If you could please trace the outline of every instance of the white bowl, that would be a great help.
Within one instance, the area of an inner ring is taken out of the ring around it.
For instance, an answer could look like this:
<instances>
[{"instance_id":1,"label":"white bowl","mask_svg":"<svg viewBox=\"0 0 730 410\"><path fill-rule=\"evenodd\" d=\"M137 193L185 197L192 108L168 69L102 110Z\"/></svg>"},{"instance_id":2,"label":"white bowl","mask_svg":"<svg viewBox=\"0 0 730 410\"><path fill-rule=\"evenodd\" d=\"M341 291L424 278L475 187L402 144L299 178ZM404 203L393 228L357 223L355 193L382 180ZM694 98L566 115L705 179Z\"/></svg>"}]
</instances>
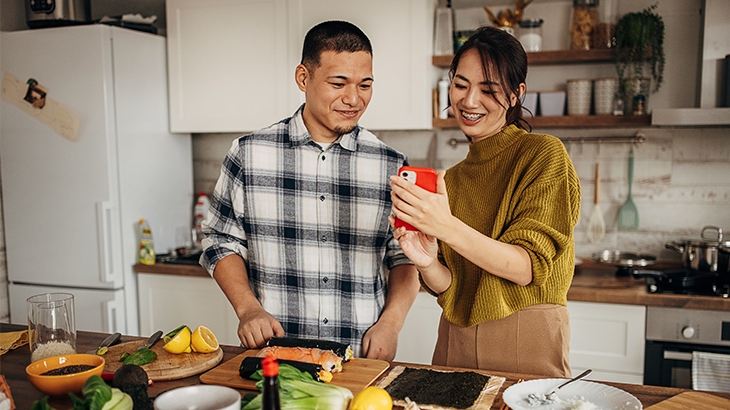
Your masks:
<instances>
[{"instance_id":1,"label":"white bowl","mask_svg":"<svg viewBox=\"0 0 730 410\"><path fill-rule=\"evenodd\" d=\"M172 389L158 396L154 401L154 410L240 410L241 406L241 394L236 390L225 386L209 385L194 385Z\"/></svg>"}]
</instances>

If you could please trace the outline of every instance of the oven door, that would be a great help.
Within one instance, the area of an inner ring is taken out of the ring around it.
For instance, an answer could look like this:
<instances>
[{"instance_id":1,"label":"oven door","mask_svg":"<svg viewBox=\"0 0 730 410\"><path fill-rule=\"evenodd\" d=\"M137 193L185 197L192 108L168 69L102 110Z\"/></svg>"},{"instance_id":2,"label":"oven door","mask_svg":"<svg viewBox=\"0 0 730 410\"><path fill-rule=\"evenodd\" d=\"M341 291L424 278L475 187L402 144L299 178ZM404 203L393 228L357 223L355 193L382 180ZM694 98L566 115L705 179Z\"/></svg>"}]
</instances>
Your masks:
<instances>
[{"instance_id":1,"label":"oven door","mask_svg":"<svg viewBox=\"0 0 730 410\"><path fill-rule=\"evenodd\" d=\"M644 372L644 385L652 385L674 387L692 389L692 352L697 351L725 354L730 354L730 347L665 342L651 341L646 341Z\"/></svg>"}]
</instances>

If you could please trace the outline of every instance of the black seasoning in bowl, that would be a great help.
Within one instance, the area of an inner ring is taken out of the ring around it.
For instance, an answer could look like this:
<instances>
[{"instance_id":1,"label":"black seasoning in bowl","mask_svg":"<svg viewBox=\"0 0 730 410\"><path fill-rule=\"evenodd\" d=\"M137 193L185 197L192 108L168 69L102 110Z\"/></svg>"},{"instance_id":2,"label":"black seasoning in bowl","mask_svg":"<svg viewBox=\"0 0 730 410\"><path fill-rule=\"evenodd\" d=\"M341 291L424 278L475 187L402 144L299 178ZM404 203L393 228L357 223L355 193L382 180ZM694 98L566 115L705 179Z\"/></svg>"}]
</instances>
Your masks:
<instances>
[{"instance_id":1,"label":"black seasoning in bowl","mask_svg":"<svg viewBox=\"0 0 730 410\"><path fill-rule=\"evenodd\" d=\"M65 375L83 372L94 368L95 366L81 364L79 365L71 365L58 368L54 369L41 373L42 376L54 376Z\"/></svg>"}]
</instances>

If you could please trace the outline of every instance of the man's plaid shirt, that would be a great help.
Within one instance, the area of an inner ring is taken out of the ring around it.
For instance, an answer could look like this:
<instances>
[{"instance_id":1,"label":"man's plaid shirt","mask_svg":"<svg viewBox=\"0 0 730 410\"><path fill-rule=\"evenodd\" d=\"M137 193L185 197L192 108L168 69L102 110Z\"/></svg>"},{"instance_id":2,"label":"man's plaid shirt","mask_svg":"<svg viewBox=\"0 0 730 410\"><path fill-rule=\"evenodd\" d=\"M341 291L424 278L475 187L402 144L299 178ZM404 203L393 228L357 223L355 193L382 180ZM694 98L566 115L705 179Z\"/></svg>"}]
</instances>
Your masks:
<instances>
[{"instance_id":1,"label":"man's plaid shirt","mask_svg":"<svg viewBox=\"0 0 730 410\"><path fill-rule=\"evenodd\" d=\"M302 106L293 116L260 131L238 138L233 144L224 161L204 226L204 252L200 263L212 274L218 261L235 252L245 260L251 287L264 308L282 323L287 336L325 339L349 343L359 356L363 334L378 318L385 304L386 270L401 264L410 264L394 238L388 223L391 206L389 180L406 161L405 156L382 143L371 133L359 126L324 150L312 140L302 120Z\"/></svg>"}]
</instances>

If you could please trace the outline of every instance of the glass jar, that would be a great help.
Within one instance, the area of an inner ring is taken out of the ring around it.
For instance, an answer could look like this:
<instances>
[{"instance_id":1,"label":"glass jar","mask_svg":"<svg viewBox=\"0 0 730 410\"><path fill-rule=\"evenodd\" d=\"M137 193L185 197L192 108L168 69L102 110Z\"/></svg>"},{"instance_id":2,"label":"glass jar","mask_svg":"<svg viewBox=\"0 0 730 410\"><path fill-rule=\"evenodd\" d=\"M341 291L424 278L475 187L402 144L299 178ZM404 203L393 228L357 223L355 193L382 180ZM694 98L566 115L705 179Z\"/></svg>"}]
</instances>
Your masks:
<instances>
[{"instance_id":1,"label":"glass jar","mask_svg":"<svg viewBox=\"0 0 730 410\"><path fill-rule=\"evenodd\" d=\"M598 12L597 10L598 0L573 0L573 8L571 28L571 50L590 50L593 46L593 37L598 21Z\"/></svg>"},{"instance_id":2,"label":"glass jar","mask_svg":"<svg viewBox=\"0 0 730 410\"><path fill-rule=\"evenodd\" d=\"M519 22L520 31L519 29L519 40L526 52L536 52L542 50L542 29L543 19L524 19Z\"/></svg>"},{"instance_id":3,"label":"glass jar","mask_svg":"<svg viewBox=\"0 0 730 410\"><path fill-rule=\"evenodd\" d=\"M598 23L595 29L593 39L593 48L600 49L607 49L615 47L616 25L616 19L617 13L616 8L617 0L602 0L598 8Z\"/></svg>"}]
</instances>

